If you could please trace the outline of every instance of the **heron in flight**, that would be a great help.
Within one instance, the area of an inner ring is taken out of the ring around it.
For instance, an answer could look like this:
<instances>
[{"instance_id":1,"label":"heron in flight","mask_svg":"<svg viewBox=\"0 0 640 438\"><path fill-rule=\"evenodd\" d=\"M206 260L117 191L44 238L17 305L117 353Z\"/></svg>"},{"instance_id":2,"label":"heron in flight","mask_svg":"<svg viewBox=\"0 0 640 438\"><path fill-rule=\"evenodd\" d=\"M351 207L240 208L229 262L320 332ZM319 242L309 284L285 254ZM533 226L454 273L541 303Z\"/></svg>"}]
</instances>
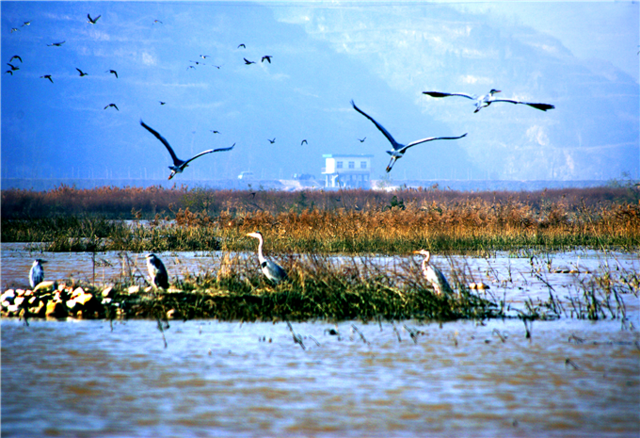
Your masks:
<instances>
[{"instance_id":1,"label":"heron in flight","mask_svg":"<svg viewBox=\"0 0 640 438\"><path fill-rule=\"evenodd\" d=\"M169 287L167 271L162 261L154 253L150 253L145 256L147 263L147 267L151 280L151 284L157 289L161 288L166 289Z\"/></svg>"},{"instance_id":2,"label":"heron in flight","mask_svg":"<svg viewBox=\"0 0 640 438\"><path fill-rule=\"evenodd\" d=\"M465 137L467 133L457 137L430 137L414 141L406 145L398 143L387 130L370 116L358 108L352 99L351 103L354 109L372 122L384 135L391 144L394 150L386 152L391 156L391 160L385 171L390 172L396 161L403 156L408 149L418 144L435 140L456 140Z\"/></svg>"},{"instance_id":3,"label":"heron in flight","mask_svg":"<svg viewBox=\"0 0 640 438\"><path fill-rule=\"evenodd\" d=\"M30 270L29 275L29 281L31 288L35 288L38 284L44 281L44 270L42 264L47 263L46 260L39 259L35 259Z\"/></svg>"},{"instance_id":4,"label":"heron in flight","mask_svg":"<svg viewBox=\"0 0 640 438\"><path fill-rule=\"evenodd\" d=\"M96 18L92 19L89 13L88 15L87 13L88 23L92 24L96 24L96 23L101 16L102 15L98 15Z\"/></svg>"},{"instance_id":5,"label":"heron in flight","mask_svg":"<svg viewBox=\"0 0 640 438\"><path fill-rule=\"evenodd\" d=\"M187 167L190 162L203 155L216 152L232 150L235 145L235 142L231 147L225 148L210 149L202 152L185 161L178 158L167 140L162 137L159 133L147 125L141 120L140 124L164 144L170 154L173 161L173 166L167 166L171 169L171 173L168 178L170 180L178 173L182 173L185 168Z\"/></svg>"},{"instance_id":6,"label":"heron in flight","mask_svg":"<svg viewBox=\"0 0 640 438\"><path fill-rule=\"evenodd\" d=\"M247 236L255 238L259 240L258 252L258 256L262 272L271 281L276 284L280 282L288 279L287 273L281 266L274 262L265 258L263 254L263 246L264 240L263 236L260 231L255 231L257 232L248 233Z\"/></svg>"},{"instance_id":7,"label":"heron in flight","mask_svg":"<svg viewBox=\"0 0 640 438\"><path fill-rule=\"evenodd\" d=\"M435 98L441 98L451 96L461 96L475 101L476 108L473 113L475 113L495 102L505 102L515 104L520 104L527 105L540 110L545 111L556 108L552 105L543 103L533 103L513 100L511 99L498 99L494 98L494 95L501 92L501 90L491 89L488 94L481 96L473 95L462 93L448 93L432 91L425 91L422 93Z\"/></svg>"},{"instance_id":8,"label":"heron in flight","mask_svg":"<svg viewBox=\"0 0 640 438\"><path fill-rule=\"evenodd\" d=\"M436 267L429 264L430 258L430 252L426 250L420 250L418 251L414 251L414 254L420 254L426 256L422 263L422 271L424 276L434 289L437 295L450 294L454 292L448 283L443 273Z\"/></svg>"}]
</instances>

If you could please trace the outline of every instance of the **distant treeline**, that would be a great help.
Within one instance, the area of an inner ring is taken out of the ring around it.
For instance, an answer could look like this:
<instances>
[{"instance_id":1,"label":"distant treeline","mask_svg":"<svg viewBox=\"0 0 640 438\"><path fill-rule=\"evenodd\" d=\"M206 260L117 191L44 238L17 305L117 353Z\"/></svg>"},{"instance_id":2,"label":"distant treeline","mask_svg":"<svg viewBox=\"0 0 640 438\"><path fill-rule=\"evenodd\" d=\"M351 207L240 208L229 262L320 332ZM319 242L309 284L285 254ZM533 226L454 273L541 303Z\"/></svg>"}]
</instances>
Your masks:
<instances>
[{"instance_id":1,"label":"distant treeline","mask_svg":"<svg viewBox=\"0 0 640 438\"><path fill-rule=\"evenodd\" d=\"M195 189L184 187L167 189L159 187L139 188L106 187L91 189L78 189L66 186L61 186L55 189L43 192L17 189L2 190L2 219L28 219L63 216L97 216L108 219L149 219L158 218L175 219L180 210L188 209L192 212L204 213L214 218L222 213L233 216L255 213L268 213L275 215L286 212L321 211L332 211L340 208L345 211L374 212L392 209L447 209L479 202L497 207L516 204L524 206L533 213L541 213L552 205L561 206L564 211L575 212L584 209L605 209L611 206L630 205L637 206L640 200L640 190L637 186L553 189L533 192L494 191L478 192L466 192L432 189L405 189L392 192L364 190L348 190L332 191L316 190L292 192L269 190L246 191L230 190Z\"/></svg>"}]
</instances>

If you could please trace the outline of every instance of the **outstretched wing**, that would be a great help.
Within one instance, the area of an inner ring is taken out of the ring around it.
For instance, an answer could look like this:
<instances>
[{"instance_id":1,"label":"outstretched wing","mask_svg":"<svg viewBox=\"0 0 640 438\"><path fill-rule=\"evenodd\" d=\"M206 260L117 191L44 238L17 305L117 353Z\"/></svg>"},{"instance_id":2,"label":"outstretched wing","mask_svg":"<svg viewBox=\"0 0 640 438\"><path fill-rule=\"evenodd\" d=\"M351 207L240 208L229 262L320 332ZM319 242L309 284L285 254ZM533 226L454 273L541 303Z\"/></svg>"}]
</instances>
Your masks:
<instances>
[{"instance_id":1,"label":"outstretched wing","mask_svg":"<svg viewBox=\"0 0 640 438\"><path fill-rule=\"evenodd\" d=\"M147 125L140 119L140 124L151 133L159 140L163 143L169 152L171 156L175 166L181 166L182 162L176 155L167 140L162 137L159 133ZM203 154L201 152L198 156ZM196 156L189 161L193 160ZM209 151L210 152L213 150Z\"/></svg>"},{"instance_id":2,"label":"outstretched wing","mask_svg":"<svg viewBox=\"0 0 640 438\"><path fill-rule=\"evenodd\" d=\"M543 111L546 111L550 109L554 109L555 107L554 105L541 103L532 103L512 100L506 99L495 99L490 102L505 102L515 104L524 104Z\"/></svg>"},{"instance_id":3,"label":"outstretched wing","mask_svg":"<svg viewBox=\"0 0 640 438\"><path fill-rule=\"evenodd\" d=\"M418 144L435 140L454 140L462 138L468 135L466 134L468 133L463 134L463 135L455 137L432 137L419 140L410 143L403 147L400 151L400 152L404 153L407 149Z\"/></svg>"},{"instance_id":4,"label":"outstretched wing","mask_svg":"<svg viewBox=\"0 0 640 438\"><path fill-rule=\"evenodd\" d=\"M225 148L221 148L213 149L212 153L213 152L228 151L229 151L233 149L235 145L235 142L231 147Z\"/></svg>"},{"instance_id":5,"label":"outstretched wing","mask_svg":"<svg viewBox=\"0 0 640 438\"><path fill-rule=\"evenodd\" d=\"M435 98L441 98L451 96L460 96L473 100L477 99L473 96L468 94L462 93L448 93L432 91L425 91L421 94L425 94Z\"/></svg>"},{"instance_id":6,"label":"outstretched wing","mask_svg":"<svg viewBox=\"0 0 640 438\"><path fill-rule=\"evenodd\" d=\"M350 101L354 109L361 114L371 121L385 136L392 145L395 151L404 146L398 143L386 129L371 117L356 106L353 100Z\"/></svg>"}]
</instances>

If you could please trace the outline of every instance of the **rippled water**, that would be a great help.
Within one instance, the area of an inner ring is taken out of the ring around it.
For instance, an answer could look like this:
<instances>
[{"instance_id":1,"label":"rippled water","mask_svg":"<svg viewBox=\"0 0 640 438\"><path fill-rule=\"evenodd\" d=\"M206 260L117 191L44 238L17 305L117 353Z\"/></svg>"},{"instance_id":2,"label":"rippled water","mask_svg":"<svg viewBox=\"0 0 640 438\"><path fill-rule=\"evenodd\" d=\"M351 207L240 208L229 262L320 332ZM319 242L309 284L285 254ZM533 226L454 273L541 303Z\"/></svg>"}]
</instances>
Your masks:
<instances>
[{"instance_id":1,"label":"rippled water","mask_svg":"<svg viewBox=\"0 0 640 438\"><path fill-rule=\"evenodd\" d=\"M146 437L293 436L343 437L504 436L638 436L640 427L640 314L638 297L624 294L628 320L583 321L569 318L533 323L531 339L526 339L524 324L520 320L468 321L426 324L409 321L375 323L345 322L338 324L339 337L325 331L336 326L324 322L292 323L293 330L302 337L304 348L295 342L286 324L253 323L247 324L206 321L171 322L171 327L159 332L156 321L107 322L103 321L2 321L2 436ZM556 274L544 268L535 276L528 257L511 258L504 255L488 259L467 257L437 258L436 262L446 273L454 266L491 285L491 293L519 307L526 298L547 298L550 285L560 297L578 289L582 278L602 272L640 272L638 255L578 251L554 254L536 261L536 265L577 267L592 274ZM22 245L2 245L2 286L26 284L26 274L34 256L46 258L48 277L91 280L93 264L91 254L32 254ZM220 254L161 254L172 276L214 268ZM102 253L96 257L106 261L96 271L96 280L119 275L118 253ZM414 343L405 327L421 332ZM143 267L143 255L130 255ZM395 258L379 258L378 263L391 263Z\"/></svg>"},{"instance_id":2,"label":"rippled water","mask_svg":"<svg viewBox=\"0 0 640 438\"><path fill-rule=\"evenodd\" d=\"M205 321L173 322L165 332L167 349L155 322L135 321L111 324L103 321L56 322L3 320L2 325L2 436L113 436L156 437L239 436L407 436L637 436L640 420L640 350L637 332L621 330L619 322L554 321L534 323L531 340L525 339L523 324L517 321L492 321L483 326L469 321L438 324L395 323L368 324L346 322L339 325L340 338L324 331L335 326L319 322L293 324L294 331L303 337L304 349L294 342L286 324L246 324ZM403 325L423 331L414 344ZM572 334L582 338L583 344L570 340ZM368 343L351 329L353 323Z\"/></svg>"}]
</instances>

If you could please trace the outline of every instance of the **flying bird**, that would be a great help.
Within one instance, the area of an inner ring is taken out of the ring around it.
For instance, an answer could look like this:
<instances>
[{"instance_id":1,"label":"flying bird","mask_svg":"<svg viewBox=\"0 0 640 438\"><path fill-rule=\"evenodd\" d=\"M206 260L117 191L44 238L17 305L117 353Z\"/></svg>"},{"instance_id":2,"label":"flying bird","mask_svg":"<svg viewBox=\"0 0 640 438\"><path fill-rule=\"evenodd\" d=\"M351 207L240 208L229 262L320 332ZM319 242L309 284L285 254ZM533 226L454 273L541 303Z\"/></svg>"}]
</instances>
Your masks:
<instances>
[{"instance_id":1,"label":"flying bird","mask_svg":"<svg viewBox=\"0 0 640 438\"><path fill-rule=\"evenodd\" d=\"M246 65L254 64L257 62L247 60L246 58L243 58Z\"/></svg>"},{"instance_id":2,"label":"flying bird","mask_svg":"<svg viewBox=\"0 0 640 438\"><path fill-rule=\"evenodd\" d=\"M13 71L12 70L8 70L4 72L6 73L4 74L9 73L12 75L13 75Z\"/></svg>"},{"instance_id":3,"label":"flying bird","mask_svg":"<svg viewBox=\"0 0 640 438\"><path fill-rule=\"evenodd\" d=\"M243 47L241 48L246 48L246 45L242 43L238 45L237 48Z\"/></svg>"},{"instance_id":4,"label":"flying bird","mask_svg":"<svg viewBox=\"0 0 640 438\"><path fill-rule=\"evenodd\" d=\"M20 30L17 28L11 28L10 34L11 33L18 31Z\"/></svg>"},{"instance_id":5,"label":"flying bird","mask_svg":"<svg viewBox=\"0 0 640 438\"><path fill-rule=\"evenodd\" d=\"M161 105L165 105L167 103L163 101L159 101L159 102Z\"/></svg>"},{"instance_id":6,"label":"flying bird","mask_svg":"<svg viewBox=\"0 0 640 438\"><path fill-rule=\"evenodd\" d=\"M94 19L91 18L90 14L87 14L88 19L88 23L92 24L96 24L96 23L101 16L102 15L99 15Z\"/></svg>"},{"instance_id":7,"label":"flying bird","mask_svg":"<svg viewBox=\"0 0 640 438\"><path fill-rule=\"evenodd\" d=\"M420 254L426 256L422 263L422 271L425 278L432 285L437 295L450 294L453 292L444 275L438 268L429 264L430 256L430 252L426 250L421 250L417 251L414 251L414 254Z\"/></svg>"},{"instance_id":8,"label":"flying bird","mask_svg":"<svg viewBox=\"0 0 640 438\"><path fill-rule=\"evenodd\" d=\"M42 264L47 263L46 260L39 259L35 259L30 270L29 275L29 283L31 288L35 288L38 284L44 281L45 276L44 275L44 270Z\"/></svg>"},{"instance_id":9,"label":"flying bird","mask_svg":"<svg viewBox=\"0 0 640 438\"><path fill-rule=\"evenodd\" d=\"M59 47L67 41L65 39L65 41L49 44L46 45L48 46L52 46Z\"/></svg>"},{"instance_id":10,"label":"flying bird","mask_svg":"<svg viewBox=\"0 0 640 438\"><path fill-rule=\"evenodd\" d=\"M390 172L396 160L402 157L409 148L422 143L437 140L456 140L465 137L467 133L457 137L431 137L418 140L405 145L398 143L386 129L367 114L358 108L352 99L351 103L354 109L372 122L383 134L391 144L394 150L386 152L391 156L391 160L385 171Z\"/></svg>"},{"instance_id":11,"label":"flying bird","mask_svg":"<svg viewBox=\"0 0 640 438\"><path fill-rule=\"evenodd\" d=\"M259 240L258 252L258 256L262 272L269 280L276 284L284 280L288 279L287 273L281 266L274 262L265 258L263 254L263 245L264 241L263 236L260 231L255 231L257 232L248 233L247 236L255 238Z\"/></svg>"},{"instance_id":12,"label":"flying bird","mask_svg":"<svg viewBox=\"0 0 640 438\"><path fill-rule=\"evenodd\" d=\"M107 72L111 74L114 74L116 78L118 78L118 74L117 71L116 71L112 69L107 71Z\"/></svg>"},{"instance_id":13,"label":"flying bird","mask_svg":"<svg viewBox=\"0 0 640 438\"><path fill-rule=\"evenodd\" d=\"M358 137L358 139L362 144L366 139L366 135L364 138L360 139Z\"/></svg>"},{"instance_id":14,"label":"flying bird","mask_svg":"<svg viewBox=\"0 0 640 438\"><path fill-rule=\"evenodd\" d=\"M202 59L205 59L209 57L209 55L201 55L203 54L199 55Z\"/></svg>"},{"instance_id":15,"label":"flying bird","mask_svg":"<svg viewBox=\"0 0 640 438\"><path fill-rule=\"evenodd\" d=\"M266 55L261 58L261 62L264 62L266 59L270 64L271 62L271 60L272 56L270 55Z\"/></svg>"},{"instance_id":16,"label":"flying bird","mask_svg":"<svg viewBox=\"0 0 640 438\"><path fill-rule=\"evenodd\" d=\"M163 24L163 22L159 20L155 19L153 23L154 24L158 23Z\"/></svg>"},{"instance_id":17,"label":"flying bird","mask_svg":"<svg viewBox=\"0 0 640 438\"><path fill-rule=\"evenodd\" d=\"M156 131L147 125L141 120L140 124L151 133L159 140L164 144L170 154L173 161L173 166L167 166L171 169L171 173L168 179L172 179L177 173L182 173L189 163L199 157L203 155L215 152L226 151L232 150L235 145L235 142L230 148L223 148L211 149L203 151L189 159L185 161L178 158L168 142Z\"/></svg>"},{"instance_id":18,"label":"flying bird","mask_svg":"<svg viewBox=\"0 0 640 438\"><path fill-rule=\"evenodd\" d=\"M87 75L89 75L78 68L75 69L79 72L80 77L82 77Z\"/></svg>"},{"instance_id":19,"label":"flying bird","mask_svg":"<svg viewBox=\"0 0 640 438\"><path fill-rule=\"evenodd\" d=\"M112 107L119 111L119 108L115 105L117 104L111 103L107 105L104 108L105 110L110 107Z\"/></svg>"},{"instance_id":20,"label":"flying bird","mask_svg":"<svg viewBox=\"0 0 640 438\"><path fill-rule=\"evenodd\" d=\"M276 139L275 137L272 139L268 139L268 141L272 144L274 144Z\"/></svg>"},{"instance_id":21,"label":"flying bird","mask_svg":"<svg viewBox=\"0 0 640 438\"><path fill-rule=\"evenodd\" d=\"M46 75L40 76L40 78L44 78L50 80L53 84L53 82L52 78L50 74L48 74Z\"/></svg>"},{"instance_id":22,"label":"flying bird","mask_svg":"<svg viewBox=\"0 0 640 438\"><path fill-rule=\"evenodd\" d=\"M214 134L219 134L221 133L217 130L209 130Z\"/></svg>"},{"instance_id":23,"label":"flying bird","mask_svg":"<svg viewBox=\"0 0 640 438\"><path fill-rule=\"evenodd\" d=\"M21 63L23 62L20 56L16 55L13 55L10 60L9 62L11 62L15 59L18 59Z\"/></svg>"},{"instance_id":24,"label":"flying bird","mask_svg":"<svg viewBox=\"0 0 640 438\"><path fill-rule=\"evenodd\" d=\"M167 290L169 286L168 279L168 274L166 269L162 261L154 253L150 253L145 256L147 263L147 267L151 280L151 284L157 289L162 288Z\"/></svg>"},{"instance_id":25,"label":"flying bird","mask_svg":"<svg viewBox=\"0 0 640 438\"><path fill-rule=\"evenodd\" d=\"M462 93L448 93L432 91L425 91L422 93L435 98L441 98L451 96L461 96L475 101L476 108L473 113L475 113L495 102L505 102L515 104L520 104L527 105L540 110L545 111L556 108L552 105L543 103L534 103L519 101L508 99L498 99L494 98L494 95L501 92L501 90L491 89L488 94L481 96L473 95Z\"/></svg>"},{"instance_id":26,"label":"flying bird","mask_svg":"<svg viewBox=\"0 0 640 438\"><path fill-rule=\"evenodd\" d=\"M28 26L32 23L29 21L27 21L23 23L22 27L27 26Z\"/></svg>"},{"instance_id":27,"label":"flying bird","mask_svg":"<svg viewBox=\"0 0 640 438\"><path fill-rule=\"evenodd\" d=\"M301 145L306 144L308 144L307 140L305 139L304 139L301 141Z\"/></svg>"},{"instance_id":28,"label":"flying bird","mask_svg":"<svg viewBox=\"0 0 640 438\"><path fill-rule=\"evenodd\" d=\"M17 67L10 63L7 63L7 65L9 65L12 71L20 70L19 69L19 67Z\"/></svg>"}]
</instances>

